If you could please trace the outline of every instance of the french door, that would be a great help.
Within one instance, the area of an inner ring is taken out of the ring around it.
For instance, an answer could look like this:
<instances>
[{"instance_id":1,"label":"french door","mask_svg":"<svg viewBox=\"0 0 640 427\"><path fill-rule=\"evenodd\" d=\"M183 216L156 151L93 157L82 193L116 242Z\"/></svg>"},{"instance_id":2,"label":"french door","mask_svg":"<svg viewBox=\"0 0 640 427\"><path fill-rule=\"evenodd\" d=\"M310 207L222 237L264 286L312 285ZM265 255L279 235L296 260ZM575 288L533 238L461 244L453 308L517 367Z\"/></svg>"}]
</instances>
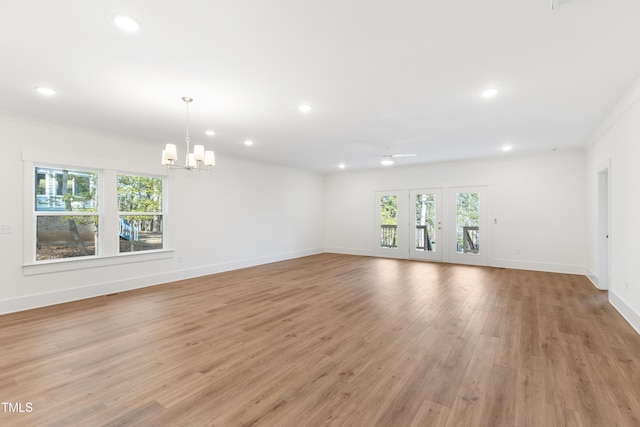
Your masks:
<instances>
[{"instance_id":1,"label":"french door","mask_svg":"<svg viewBox=\"0 0 640 427\"><path fill-rule=\"evenodd\" d=\"M375 255L385 257L406 258L467 264L486 265L488 261L489 246L487 212L487 188L481 186L467 187L431 188L397 191L381 191L375 193Z\"/></svg>"}]
</instances>

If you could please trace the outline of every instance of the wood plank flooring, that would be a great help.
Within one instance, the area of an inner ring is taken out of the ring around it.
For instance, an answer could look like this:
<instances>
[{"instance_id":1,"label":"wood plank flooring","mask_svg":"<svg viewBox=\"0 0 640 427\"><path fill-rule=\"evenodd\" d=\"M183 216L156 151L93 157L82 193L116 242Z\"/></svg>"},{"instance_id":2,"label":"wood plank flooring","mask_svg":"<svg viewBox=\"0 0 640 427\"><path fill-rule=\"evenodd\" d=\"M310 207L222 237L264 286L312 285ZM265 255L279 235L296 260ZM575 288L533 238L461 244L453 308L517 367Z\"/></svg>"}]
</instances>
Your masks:
<instances>
[{"instance_id":1,"label":"wood plank flooring","mask_svg":"<svg viewBox=\"0 0 640 427\"><path fill-rule=\"evenodd\" d=\"M607 302L607 293L596 290L583 276L327 254L308 257L40 309L0 316L0 401L32 406L31 412L11 412L0 406L0 426L209 426L640 426L640 337Z\"/></svg>"}]
</instances>

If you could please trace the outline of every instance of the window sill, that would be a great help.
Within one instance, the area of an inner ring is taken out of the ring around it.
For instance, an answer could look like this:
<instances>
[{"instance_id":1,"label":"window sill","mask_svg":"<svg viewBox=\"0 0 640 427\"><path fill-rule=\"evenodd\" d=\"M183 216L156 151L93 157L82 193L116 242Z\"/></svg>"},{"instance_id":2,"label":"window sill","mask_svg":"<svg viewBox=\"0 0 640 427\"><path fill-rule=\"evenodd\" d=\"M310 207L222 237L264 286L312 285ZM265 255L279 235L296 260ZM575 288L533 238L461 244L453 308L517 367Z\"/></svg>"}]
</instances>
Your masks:
<instances>
[{"instance_id":1,"label":"window sill","mask_svg":"<svg viewBox=\"0 0 640 427\"><path fill-rule=\"evenodd\" d=\"M23 265L23 275L27 276L34 275L88 269L109 266L150 261L172 258L174 250L169 249L163 249L159 250L135 252L131 252L109 256L84 257L45 261Z\"/></svg>"}]
</instances>

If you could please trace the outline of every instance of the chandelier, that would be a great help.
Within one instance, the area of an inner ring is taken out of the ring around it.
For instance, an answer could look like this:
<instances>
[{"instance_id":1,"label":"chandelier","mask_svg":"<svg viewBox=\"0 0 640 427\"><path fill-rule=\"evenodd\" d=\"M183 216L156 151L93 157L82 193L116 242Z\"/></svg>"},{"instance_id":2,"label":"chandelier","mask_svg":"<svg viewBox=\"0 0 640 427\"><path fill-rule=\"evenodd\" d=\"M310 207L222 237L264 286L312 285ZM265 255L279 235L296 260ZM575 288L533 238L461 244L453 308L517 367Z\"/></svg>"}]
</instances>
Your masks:
<instances>
[{"instance_id":1,"label":"chandelier","mask_svg":"<svg viewBox=\"0 0 640 427\"><path fill-rule=\"evenodd\" d=\"M168 171L175 168L189 170L189 171L206 169L210 171L215 164L215 156L213 151L207 150L206 152L203 145L193 145L193 152L190 151L189 122L189 105L194 99L190 97L181 97L182 101L186 103L186 152L184 165L176 163L178 159L177 152L177 148L175 144L166 144L165 148L162 152L162 159L161 164L167 166Z\"/></svg>"}]
</instances>

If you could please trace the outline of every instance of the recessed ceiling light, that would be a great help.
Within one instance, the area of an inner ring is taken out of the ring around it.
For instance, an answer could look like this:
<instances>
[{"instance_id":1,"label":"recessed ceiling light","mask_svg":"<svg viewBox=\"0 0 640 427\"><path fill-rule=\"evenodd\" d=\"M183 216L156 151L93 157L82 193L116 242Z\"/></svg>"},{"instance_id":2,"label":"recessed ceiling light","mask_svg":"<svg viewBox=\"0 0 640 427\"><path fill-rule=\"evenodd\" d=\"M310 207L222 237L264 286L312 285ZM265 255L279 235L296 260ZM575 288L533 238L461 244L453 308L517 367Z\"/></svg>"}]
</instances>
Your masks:
<instances>
[{"instance_id":1,"label":"recessed ceiling light","mask_svg":"<svg viewBox=\"0 0 640 427\"><path fill-rule=\"evenodd\" d=\"M506 145L502 147L502 150L506 152L513 150L511 149L513 148L509 145Z\"/></svg>"},{"instance_id":2,"label":"recessed ceiling light","mask_svg":"<svg viewBox=\"0 0 640 427\"><path fill-rule=\"evenodd\" d=\"M252 140L245 140L244 143L247 146L252 146L254 144Z\"/></svg>"},{"instance_id":3,"label":"recessed ceiling light","mask_svg":"<svg viewBox=\"0 0 640 427\"><path fill-rule=\"evenodd\" d=\"M299 111L304 112L302 113L307 113L311 111L312 107L310 105L306 104L303 104L298 107Z\"/></svg>"},{"instance_id":4,"label":"recessed ceiling light","mask_svg":"<svg viewBox=\"0 0 640 427\"><path fill-rule=\"evenodd\" d=\"M140 25L137 21L132 18L128 16L122 15L116 15L113 19L114 23L122 30L128 32L135 32L140 29Z\"/></svg>"},{"instance_id":5,"label":"recessed ceiling light","mask_svg":"<svg viewBox=\"0 0 640 427\"><path fill-rule=\"evenodd\" d=\"M486 98L491 98L497 95L498 94L498 90L495 88L491 88L487 89L482 92L482 96Z\"/></svg>"},{"instance_id":6,"label":"recessed ceiling light","mask_svg":"<svg viewBox=\"0 0 640 427\"><path fill-rule=\"evenodd\" d=\"M338 168L343 169L347 168L345 167L347 166L343 163L342 163L338 165Z\"/></svg>"},{"instance_id":7,"label":"recessed ceiling light","mask_svg":"<svg viewBox=\"0 0 640 427\"><path fill-rule=\"evenodd\" d=\"M208 136L213 136L215 135L215 131L211 130L208 130L204 133Z\"/></svg>"},{"instance_id":8,"label":"recessed ceiling light","mask_svg":"<svg viewBox=\"0 0 640 427\"><path fill-rule=\"evenodd\" d=\"M35 89L41 94L47 96L51 96L55 94L55 91L49 88L43 87L36 87Z\"/></svg>"},{"instance_id":9,"label":"recessed ceiling light","mask_svg":"<svg viewBox=\"0 0 640 427\"><path fill-rule=\"evenodd\" d=\"M380 163L384 166L389 166L393 164L394 162L391 156L385 155L382 159Z\"/></svg>"}]
</instances>

